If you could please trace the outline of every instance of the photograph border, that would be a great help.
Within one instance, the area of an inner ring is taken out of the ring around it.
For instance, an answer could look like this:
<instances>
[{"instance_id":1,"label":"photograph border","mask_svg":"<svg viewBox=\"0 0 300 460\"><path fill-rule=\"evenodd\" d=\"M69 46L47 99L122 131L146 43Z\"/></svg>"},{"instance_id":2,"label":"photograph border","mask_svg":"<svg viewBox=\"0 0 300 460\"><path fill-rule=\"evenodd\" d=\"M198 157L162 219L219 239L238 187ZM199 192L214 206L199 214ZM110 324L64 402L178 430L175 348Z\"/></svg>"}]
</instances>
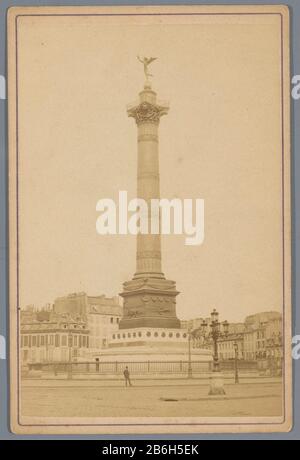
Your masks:
<instances>
[{"instance_id":1,"label":"photograph border","mask_svg":"<svg viewBox=\"0 0 300 460\"><path fill-rule=\"evenodd\" d=\"M289 9L285 6L273 5L263 6L233 5L227 6L220 5L216 6L180 6L101 7L11 7L8 13L8 66L9 78L8 82L9 108L8 117L9 125L9 259L10 281L9 285L10 295L10 329L11 391L11 402L12 430L17 433L67 433L92 432L78 430L78 428L88 427L99 428L94 433L120 433L137 432L142 433L157 432L157 426L160 432L176 433L183 432L251 432L258 428L261 431L287 431L291 430L292 416L291 361L289 344L291 340L291 233L290 210L290 112L289 43ZM217 422L182 422L189 417L174 418L177 423L154 423L116 423L117 417L114 423L53 423L24 423L24 419L31 419L35 417L20 417L19 336L19 250L19 202L18 169L19 162L18 139L18 18L26 16L156 16L180 15L187 17L193 15L281 15L281 62L282 156L282 243L283 257L282 268L284 343L284 360L283 385L284 417L280 421L272 422L261 416L262 422L242 422L241 418L225 417ZM81 10L78 14L70 11ZM228 423L223 419L232 419Z\"/></svg>"}]
</instances>

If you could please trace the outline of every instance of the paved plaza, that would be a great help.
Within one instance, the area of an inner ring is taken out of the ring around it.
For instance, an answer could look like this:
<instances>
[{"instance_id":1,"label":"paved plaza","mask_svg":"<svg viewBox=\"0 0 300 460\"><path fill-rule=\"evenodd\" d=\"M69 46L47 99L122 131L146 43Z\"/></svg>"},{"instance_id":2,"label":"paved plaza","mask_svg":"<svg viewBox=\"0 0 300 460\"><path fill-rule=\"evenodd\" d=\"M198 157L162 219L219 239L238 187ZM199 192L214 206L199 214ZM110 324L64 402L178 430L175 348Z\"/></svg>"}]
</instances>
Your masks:
<instances>
[{"instance_id":1,"label":"paved plaza","mask_svg":"<svg viewBox=\"0 0 300 460\"><path fill-rule=\"evenodd\" d=\"M49 380L24 380L21 392L21 411L23 416L32 416L51 417L55 416L70 417L106 417L122 416L126 417L147 416L182 416L215 417L230 416L234 417L261 416L280 416L282 412L282 385L280 381L263 379L255 382L235 384L230 383L225 386L226 396L208 396L208 384L196 380L135 380L132 387L125 387L124 382L120 380L111 381Z\"/></svg>"}]
</instances>

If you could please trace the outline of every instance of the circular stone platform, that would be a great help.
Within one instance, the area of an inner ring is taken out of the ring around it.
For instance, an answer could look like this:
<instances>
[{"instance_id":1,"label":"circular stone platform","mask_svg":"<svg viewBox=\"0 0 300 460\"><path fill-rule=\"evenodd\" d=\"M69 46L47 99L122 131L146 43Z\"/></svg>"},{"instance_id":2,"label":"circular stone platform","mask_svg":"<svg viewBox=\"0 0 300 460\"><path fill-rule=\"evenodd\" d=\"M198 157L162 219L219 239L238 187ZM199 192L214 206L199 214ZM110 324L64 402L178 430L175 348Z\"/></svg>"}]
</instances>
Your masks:
<instances>
[{"instance_id":1,"label":"circular stone platform","mask_svg":"<svg viewBox=\"0 0 300 460\"><path fill-rule=\"evenodd\" d=\"M189 359L189 354L188 331L183 329L155 328L136 328L132 329L122 329L113 334L108 346L108 348L97 351L93 351L91 355L93 359L98 358L100 362L139 363L143 362L176 364L187 363ZM210 350L191 347L191 362L196 366L204 370L209 368L209 364L212 360L212 354Z\"/></svg>"}]
</instances>

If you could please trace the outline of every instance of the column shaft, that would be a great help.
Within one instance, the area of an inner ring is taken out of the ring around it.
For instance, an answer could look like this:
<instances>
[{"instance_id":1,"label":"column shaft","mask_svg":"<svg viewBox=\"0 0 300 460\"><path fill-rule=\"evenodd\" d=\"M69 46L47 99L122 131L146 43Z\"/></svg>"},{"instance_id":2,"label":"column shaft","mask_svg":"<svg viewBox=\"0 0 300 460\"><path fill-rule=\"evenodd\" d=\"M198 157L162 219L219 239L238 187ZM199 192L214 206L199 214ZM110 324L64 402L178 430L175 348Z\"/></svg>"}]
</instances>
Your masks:
<instances>
[{"instance_id":1,"label":"column shaft","mask_svg":"<svg viewBox=\"0 0 300 460\"><path fill-rule=\"evenodd\" d=\"M159 166L158 137L158 122L143 122L138 125L138 151L137 184L137 197L146 200L148 207L148 234L137 234L136 272L134 278L149 276L154 277L163 277L161 265L161 241L160 234L151 234L151 198L152 199L160 199ZM159 217L159 213L156 217L152 215L152 218L158 220L158 228L160 228Z\"/></svg>"}]
</instances>

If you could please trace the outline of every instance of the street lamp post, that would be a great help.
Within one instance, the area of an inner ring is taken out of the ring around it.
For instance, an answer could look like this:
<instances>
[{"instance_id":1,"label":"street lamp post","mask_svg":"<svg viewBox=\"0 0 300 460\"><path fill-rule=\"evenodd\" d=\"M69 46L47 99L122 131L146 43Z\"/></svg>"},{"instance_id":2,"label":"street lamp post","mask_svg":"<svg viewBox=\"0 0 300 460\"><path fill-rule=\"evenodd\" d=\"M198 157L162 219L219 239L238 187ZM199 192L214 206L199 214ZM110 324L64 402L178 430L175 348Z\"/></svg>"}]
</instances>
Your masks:
<instances>
[{"instance_id":1,"label":"street lamp post","mask_svg":"<svg viewBox=\"0 0 300 460\"><path fill-rule=\"evenodd\" d=\"M69 327L68 339L69 353L69 357L68 370L67 377L68 379L72 379L72 332L70 329L70 324Z\"/></svg>"},{"instance_id":2,"label":"street lamp post","mask_svg":"<svg viewBox=\"0 0 300 460\"><path fill-rule=\"evenodd\" d=\"M238 346L237 342L234 342L235 359L235 384L239 383L238 366Z\"/></svg>"},{"instance_id":3,"label":"street lamp post","mask_svg":"<svg viewBox=\"0 0 300 460\"><path fill-rule=\"evenodd\" d=\"M229 324L225 320L222 324L219 320L219 313L214 309L211 314L211 321L210 326L211 330L209 334L212 340L213 344L213 367L210 379L210 388L209 395L224 395L225 393L223 381L223 377L220 371L219 357L218 350L218 341L219 337L223 334L228 336L228 328ZM205 334L207 327L207 323L203 321L202 326L203 333ZM223 327L223 331L221 331L221 324Z\"/></svg>"},{"instance_id":4,"label":"street lamp post","mask_svg":"<svg viewBox=\"0 0 300 460\"><path fill-rule=\"evenodd\" d=\"M192 371L191 354L191 328L189 328L188 331L188 378L192 378Z\"/></svg>"},{"instance_id":5,"label":"street lamp post","mask_svg":"<svg viewBox=\"0 0 300 460\"><path fill-rule=\"evenodd\" d=\"M221 323L223 326L223 333L225 336L228 335L228 327L229 325L227 321L222 322L224 323L219 322L219 313L218 313L215 308L211 314L211 325L210 323L211 331L211 335L213 342L213 370L214 372L218 372L220 371L220 367L218 349L218 340L222 334L221 327Z\"/></svg>"}]
</instances>

